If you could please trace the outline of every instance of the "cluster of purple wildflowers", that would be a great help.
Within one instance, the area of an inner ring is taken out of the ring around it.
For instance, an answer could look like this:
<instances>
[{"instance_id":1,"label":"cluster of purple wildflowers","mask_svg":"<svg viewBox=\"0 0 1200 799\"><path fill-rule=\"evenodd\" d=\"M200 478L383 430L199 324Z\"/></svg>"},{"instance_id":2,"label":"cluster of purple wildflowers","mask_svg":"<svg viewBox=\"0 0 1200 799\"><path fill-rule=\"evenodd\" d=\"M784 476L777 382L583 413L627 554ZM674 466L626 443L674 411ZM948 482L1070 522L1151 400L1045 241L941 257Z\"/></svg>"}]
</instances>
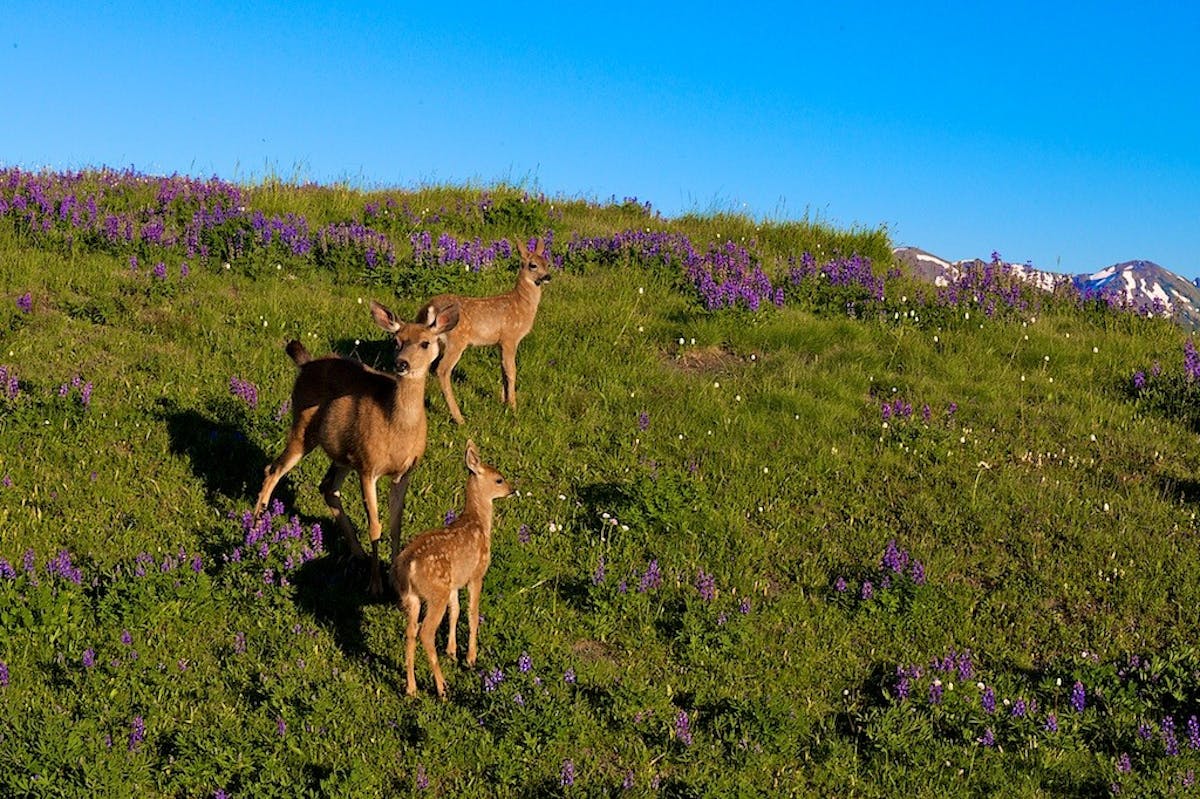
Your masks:
<instances>
[{"instance_id":1,"label":"cluster of purple wildflowers","mask_svg":"<svg viewBox=\"0 0 1200 799\"><path fill-rule=\"evenodd\" d=\"M695 581L695 586L702 600L706 602L710 602L716 597L716 588L715 579L712 574L707 573L703 569L699 569Z\"/></svg>"},{"instance_id":2,"label":"cluster of purple wildflowers","mask_svg":"<svg viewBox=\"0 0 1200 799\"><path fill-rule=\"evenodd\" d=\"M319 524L314 523L307 533L297 516L286 517L282 503L276 498L258 519L249 511L244 512L240 518L244 542L224 557L225 562L241 563L246 556L256 556L263 566L274 563L263 571L263 583L284 587L288 586L287 573L314 559L323 552L323 532ZM237 518L231 511L230 518Z\"/></svg>"},{"instance_id":3,"label":"cluster of purple wildflowers","mask_svg":"<svg viewBox=\"0 0 1200 799\"><path fill-rule=\"evenodd\" d=\"M17 297L16 304L18 309L27 314L32 311L33 302L31 292L27 292Z\"/></svg>"},{"instance_id":4,"label":"cluster of purple wildflowers","mask_svg":"<svg viewBox=\"0 0 1200 799\"><path fill-rule=\"evenodd\" d=\"M637 589L639 593L643 593L657 589L662 586L662 578L657 559L652 559L649 563L645 571L640 577Z\"/></svg>"},{"instance_id":5,"label":"cluster of purple wildflowers","mask_svg":"<svg viewBox=\"0 0 1200 799\"><path fill-rule=\"evenodd\" d=\"M1034 288L1015 274L1012 265L1005 263L997 252L993 252L991 260L986 264L978 261L963 266L957 279L940 288L938 298L941 305L978 308L985 316L992 317L1000 310L1010 310L1023 311L1028 309L1030 304L1029 297Z\"/></svg>"},{"instance_id":6,"label":"cluster of purple wildflowers","mask_svg":"<svg viewBox=\"0 0 1200 799\"><path fill-rule=\"evenodd\" d=\"M837 256L819 264L811 252L805 251L797 262L794 257L789 258L788 280L793 287L810 284L857 288L868 297L878 302L882 302L885 295L885 280L876 274L870 258L857 254L846 257Z\"/></svg>"},{"instance_id":7,"label":"cluster of purple wildflowers","mask_svg":"<svg viewBox=\"0 0 1200 799\"><path fill-rule=\"evenodd\" d=\"M476 272L492 267L499 261L510 259L513 255L512 246L506 238L486 242L480 237L461 241L450 233L442 233L435 240L431 231L423 230L409 235L415 265L419 267L431 267L453 265L462 266ZM546 246L548 250L552 241L552 232L548 232Z\"/></svg>"},{"instance_id":8,"label":"cluster of purple wildflowers","mask_svg":"<svg viewBox=\"0 0 1200 799\"><path fill-rule=\"evenodd\" d=\"M229 386L229 390L232 395L242 400L251 408L256 408L258 404L258 389L254 383L237 376L230 377Z\"/></svg>"},{"instance_id":9,"label":"cluster of purple wildflowers","mask_svg":"<svg viewBox=\"0 0 1200 799\"><path fill-rule=\"evenodd\" d=\"M11 400L16 399L20 392L20 384L16 371L11 367L0 365L0 398Z\"/></svg>"},{"instance_id":10,"label":"cluster of purple wildflowers","mask_svg":"<svg viewBox=\"0 0 1200 799\"><path fill-rule=\"evenodd\" d=\"M1184 348L1184 372L1189 382L1194 382L1200 378L1200 354L1197 353L1193 338L1189 337L1185 343Z\"/></svg>"},{"instance_id":11,"label":"cluster of purple wildflowers","mask_svg":"<svg viewBox=\"0 0 1200 799\"><path fill-rule=\"evenodd\" d=\"M679 710L676 716L675 723L675 737L685 746L691 746L693 742L693 737L691 729L689 716L686 710Z\"/></svg>"},{"instance_id":12,"label":"cluster of purple wildflowers","mask_svg":"<svg viewBox=\"0 0 1200 799\"><path fill-rule=\"evenodd\" d=\"M84 407L89 407L93 389L93 385L91 381L84 381L81 375L76 374L67 382L62 384L58 390L58 396L65 398L69 396L74 392L77 392L79 403Z\"/></svg>"},{"instance_id":13,"label":"cluster of purple wildflowers","mask_svg":"<svg viewBox=\"0 0 1200 799\"><path fill-rule=\"evenodd\" d=\"M134 251L131 267L136 270L136 253L182 251L188 259L230 258L236 260L253 253L276 253L297 258L327 258L339 250L362 258L370 266L396 264L395 248L385 234L358 223L331 224L313 234L306 218L298 214L270 215L247 207L247 199L240 187L214 177L205 181L181 176L151 177L133 171L89 170L71 173L33 172L12 168L0 170L0 220L9 219L17 228L66 245L82 242L114 251ZM160 279L166 278L166 265L159 261L152 273Z\"/></svg>"},{"instance_id":14,"label":"cluster of purple wildflowers","mask_svg":"<svg viewBox=\"0 0 1200 799\"><path fill-rule=\"evenodd\" d=\"M856 596L860 601L868 601L874 599L880 591L888 591L904 581L915 586L925 585L926 576L923 564L897 545L895 539L889 540L881 557L879 567L862 578L859 583L857 591L853 591L851 582L843 576L839 576L834 580L833 589L837 594L852 597Z\"/></svg>"}]
</instances>

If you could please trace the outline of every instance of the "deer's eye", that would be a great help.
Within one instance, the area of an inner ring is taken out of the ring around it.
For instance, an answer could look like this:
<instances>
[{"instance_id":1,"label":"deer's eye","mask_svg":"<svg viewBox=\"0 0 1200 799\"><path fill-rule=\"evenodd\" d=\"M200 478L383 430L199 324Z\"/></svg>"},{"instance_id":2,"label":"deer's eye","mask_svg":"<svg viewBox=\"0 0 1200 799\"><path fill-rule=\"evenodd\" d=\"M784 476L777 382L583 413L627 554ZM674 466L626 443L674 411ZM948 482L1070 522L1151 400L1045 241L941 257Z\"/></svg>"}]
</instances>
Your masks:
<instances>
[{"instance_id":1,"label":"deer's eye","mask_svg":"<svg viewBox=\"0 0 1200 799\"><path fill-rule=\"evenodd\" d=\"M423 341L421 344L422 349L428 349L430 345L431 344L427 341Z\"/></svg>"},{"instance_id":2,"label":"deer's eye","mask_svg":"<svg viewBox=\"0 0 1200 799\"><path fill-rule=\"evenodd\" d=\"M497 483L495 484L499 484L503 483L503 479L501 478L497 478L495 482Z\"/></svg>"}]
</instances>

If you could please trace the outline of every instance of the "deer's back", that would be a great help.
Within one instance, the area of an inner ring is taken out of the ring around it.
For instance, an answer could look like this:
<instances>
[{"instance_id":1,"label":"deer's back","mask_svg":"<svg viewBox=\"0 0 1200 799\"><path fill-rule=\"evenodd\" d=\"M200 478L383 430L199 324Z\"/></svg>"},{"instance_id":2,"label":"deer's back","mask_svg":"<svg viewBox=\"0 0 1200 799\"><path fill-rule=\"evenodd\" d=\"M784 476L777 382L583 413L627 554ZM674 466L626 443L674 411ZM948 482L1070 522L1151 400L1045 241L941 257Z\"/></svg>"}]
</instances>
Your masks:
<instances>
[{"instance_id":1,"label":"deer's back","mask_svg":"<svg viewBox=\"0 0 1200 799\"><path fill-rule=\"evenodd\" d=\"M447 341L462 342L471 346L484 346L495 345L503 339L514 339L518 341L526 335L532 327L536 311L536 305L523 298L515 290L503 294L486 297L464 297L456 295L440 295L432 299L429 304L439 307L454 302L459 304L460 312L458 325L446 335Z\"/></svg>"}]
</instances>

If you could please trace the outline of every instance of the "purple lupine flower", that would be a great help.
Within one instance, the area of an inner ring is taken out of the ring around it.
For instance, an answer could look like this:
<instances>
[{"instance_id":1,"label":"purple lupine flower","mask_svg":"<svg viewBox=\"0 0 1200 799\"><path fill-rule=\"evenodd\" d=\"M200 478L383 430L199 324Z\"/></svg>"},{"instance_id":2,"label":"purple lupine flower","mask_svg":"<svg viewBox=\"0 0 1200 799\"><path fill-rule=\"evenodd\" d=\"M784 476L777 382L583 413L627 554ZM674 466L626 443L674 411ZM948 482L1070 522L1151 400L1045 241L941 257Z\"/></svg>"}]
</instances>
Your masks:
<instances>
[{"instance_id":1,"label":"purple lupine flower","mask_svg":"<svg viewBox=\"0 0 1200 799\"><path fill-rule=\"evenodd\" d=\"M640 579L638 591L643 593L649 590L656 589L662 585L662 579L658 564L657 559L652 559L648 565L647 569Z\"/></svg>"},{"instance_id":2,"label":"purple lupine flower","mask_svg":"<svg viewBox=\"0 0 1200 799\"><path fill-rule=\"evenodd\" d=\"M1010 713L1013 718L1024 718L1028 711L1028 705L1024 699L1019 698L1014 701Z\"/></svg>"},{"instance_id":3,"label":"purple lupine flower","mask_svg":"<svg viewBox=\"0 0 1200 799\"><path fill-rule=\"evenodd\" d=\"M1151 727L1143 721L1139 723L1137 730L1137 734L1140 739L1144 741L1149 741L1153 734Z\"/></svg>"},{"instance_id":4,"label":"purple lupine flower","mask_svg":"<svg viewBox=\"0 0 1200 799\"><path fill-rule=\"evenodd\" d=\"M690 746L693 740L690 728L690 720L686 710L681 710L676 714L675 727L676 738L686 746Z\"/></svg>"},{"instance_id":5,"label":"purple lupine flower","mask_svg":"<svg viewBox=\"0 0 1200 799\"><path fill-rule=\"evenodd\" d=\"M252 408L256 408L258 403L258 391L256 386L250 381L235 376L230 378L229 385L230 393L241 399Z\"/></svg>"},{"instance_id":6,"label":"purple lupine flower","mask_svg":"<svg viewBox=\"0 0 1200 799\"><path fill-rule=\"evenodd\" d=\"M453 509L446 511L444 518L444 525L447 526L451 525L458 517L457 511Z\"/></svg>"},{"instance_id":7,"label":"purple lupine flower","mask_svg":"<svg viewBox=\"0 0 1200 799\"><path fill-rule=\"evenodd\" d=\"M625 775L622 782L622 789L627 790L631 790L635 784L635 776L633 770L628 770Z\"/></svg>"},{"instance_id":8,"label":"purple lupine flower","mask_svg":"<svg viewBox=\"0 0 1200 799\"><path fill-rule=\"evenodd\" d=\"M1181 777L1181 785L1185 788L1190 788L1194 786L1196 779L1194 769L1188 769Z\"/></svg>"},{"instance_id":9,"label":"purple lupine flower","mask_svg":"<svg viewBox=\"0 0 1200 799\"><path fill-rule=\"evenodd\" d=\"M936 680L930 685L929 694L929 703L932 705L936 705L941 703L943 694L943 688L940 680Z\"/></svg>"},{"instance_id":10,"label":"purple lupine flower","mask_svg":"<svg viewBox=\"0 0 1200 799\"><path fill-rule=\"evenodd\" d=\"M919 585L924 585L926 581L926 576L924 566L920 561L914 560L912 563L910 570L910 575L914 584Z\"/></svg>"},{"instance_id":11,"label":"purple lupine flower","mask_svg":"<svg viewBox=\"0 0 1200 799\"><path fill-rule=\"evenodd\" d=\"M24 313L30 313L32 309L32 297L31 292L27 292L17 298L16 303L17 307Z\"/></svg>"},{"instance_id":12,"label":"purple lupine flower","mask_svg":"<svg viewBox=\"0 0 1200 799\"><path fill-rule=\"evenodd\" d=\"M513 697L513 702L518 706L523 707L525 704L525 700L523 696L520 692L516 692Z\"/></svg>"},{"instance_id":13,"label":"purple lupine flower","mask_svg":"<svg viewBox=\"0 0 1200 799\"><path fill-rule=\"evenodd\" d=\"M246 651L246 634L240 631L234 634L234 653L241 654Z\"/></svg>"},{"instance_id":14,"label":"purple lupine flower","mask_svg":"<svg viewBox=\"0 0 1200 799\"><path fill-rule=\"evenodd\" d=\"M1164 743L1166 753L1170 756L1177 756L1179 752L1178 742L1175 733L1175 722L1172 716L1168 715L1161 723L1160 728Z\"/></svg>"},{"instance_id":15,"label":"purple lupine flower","mask_svg":"<svg viewBox=\"0 0 1200 799\"><path fill-rule=\"evenodd\" d=\"M95 653L93 649L89 647L83 652L82 659L82 663L85 668L92 668L95 664Z\"/></svg>"},{"instance_id":16,"label":"purple lupine flower","mask_svg":"<svg viewBox=\"0 0 1200 799\"><path fill-rule=\"evenodd\" d=\"M1136 390L1142 390L1146 384L1146 377L1144 372L1139 370L1133 375L1133 383Z\"/></svg>"},{"instance_id":17,"label":"purple lupine flower","mask_svg":"<svg viewBox=\"0 0 1200 799\"><path fill-rule=\"evenodd\" d=\"M1052 713L1048 715L1044 725L1044 729L1049 732L1058 732L1058 723L1056 714Z\"/></svg>"},{"instance_id":18,"label":"purple lupine flower","mask_svg":"<svg viewBox=\"0 0 1200 799\"><path fill-rule=\"evenodd\" d=\"M160 261L153 268L153 274L156 279L162 280L166 278L167 274L167 269L164 262Z\"/></svg>"},{"instance_id":19,"label":"purple lupine flower","mask_svg":"<svg viewBox=\"0 0 1200 799\"><path fill-rule=\"evenodd\" d=\"M504 680L504 675L502 669L496 668L489 672L485 672L483 678L484 688L485 692L494 692Z\"/></svg>"},{"instance_id":20,"label":"purple lupine flower","mask_svg":"<svg viewBox=\"0 0 1200 799\"><path fill-rule=\"evenodd\" d=\"M983 746L988 747L993 747L995 744L995 736L993 731L990 727L985 729L983 735L976 741Z\"/></svg>"},{"instance_id":21,"label":"purple lupine flower","mask_svg":"<svg viewBox=\"0 0 1200 799\"><path fill-rule=\"evenodd\" d=\"M15 579L16 573L11 564L5 558L0 558L0 578L9 579Z\"/></svg>"},{"instance_id":22,"label":"purple lupine flower","mask_svg":"<svg viewBox=\"0 0 1200 799\"><path fill-rule=\"evenodd\" d=\"M570 684L576 684L576 674L573 668L569 667L564 673L563 678L565 683Z\"/></svg>"},{"instance_id":23,"label":"purple lupine flower","mask_svg":"<svg viewBox=\"0 0 1200 799\"><path fill-rule=\"evenodd\" d=\"M574 762L570 759L563 759L560 770L560 785L563 787L569 787L574 784L576 777L576 770Z\"/></svg>"},{"instance_id":24,"label":"purple lupine flower","mask_svg":"<svg viewBox=\"0 0 1200 799\"><path fill-rule=\"evenodd\" d=\"M144 740L145 736L145 723L143 717L139 715L134 717L131 724L131 729L128 741L128 750L132 752L136 750Z\"/></svg>"},{"instance_id":25,"label":"purple lupine flower","mask_svg":"<svg viewBox=\"0 0 1200 799\"><path fill-rule=\"evenodd\" d=\"M835 590L840 593L844 593L847 591L848 587L847 583L844 577L840 576L835 580L834 586Z\"/></svg>"},{"instance_id":26,"label":"purple lupine flower","mask_svg":"<svg viewBox=\"0 0 1200 799\"><path fill-rule=\"evenodd\" d=\"M641 411L638 416L637 422L638 430L640 431L644 431L648 429L650 423L649 414L645 411Z\"/></svg>"},{"instance_id":27,"label":"purple lupine flower","mask_svg":"<svg viewBox=\"0 0 1200 799\"><path fill-rule=\"evenodd\" d=\"M959 679L964 682L970 680L974 675L974 669L972 657L970 649L966 649L958 655L956 665Z\"/></svg>"},{"instance_id":28,"label":"purple lupine flower","mask_svg":"<svg viewBox=\"0 0 1200 799\"><path fill-rule=\"evenodd\" d=\"M522 544L528 544L531 539L531 530L528 524L521 524L518 529L518 541Z\"/></svg>"},{"instance_id":29,"label":"purple lupine flower","mask_svg":"<svg viewBox=\"0 0 1200 799\"><path fill-rule=\"evenodd\" d=\"M1200 720L1198 720L1196 715L1192 715L1189 719L1187 724L1188 742L1189 748L1195 750L1200 749Z\"/></svg>"},{"instance_id":30,"label":"purple lupine flower","mask_svg":"<svg viewBox=\"0 0 1200 799\"><path fill-rule=\"evenodd\" d=\"M522 652L518 660L518 667L520 672L525 673L529 672L532 668L532 661L527 652Z\"/></svg>"},{"instance_id":31,"label":"purple lupine flower","mask_svg":"<svg viewBox=\"0 0 1200 799\"><path fill-rule=\"evenodd\" d=\"M1082 682L1077 680L1074 684L1071 695L1070 702L1073 709L1078 713L1082 713L1086 707L1086 692Z\"/></svg>"},{"instance_id":32,"label":"purple lupine flower","mask_svg":"<svg viewBox=\"0 0 1200 799\"><path fill-rule=\"evenodd\" d=\"M415 776L415 785L420 790L426 790L429 786L429 781L425 766L418 764Z\"/></svg>"},{"instance_id":33,"label":"purple lupine flower","mask_svg":"<svg viewBox=\"0 0 1200 799\"><path fill-rule=\"evenodd\" d=\"M981 706L986 713L991 714L995 712L996 700L994 691L990 686L985 688L981 696Z\"/></svg>"},{"instance_id":34,"label":"purple lupine flower","mask_svg":"<svg viewBox=\"0 0 1200 799\"><path fill-rule=\"evenodd\" d=\"M599 585L604 582L606 575L606 564L604 556L602 554L598 559L597 565L592 576L592 581L593 585Z\"/></svg>"},{"instance_id":35,"label":"purple lupine flower","mask_svg":"<svg viewBox=\"0 0 1200 799\"><path fill-rule=\"evenodd\" d=\"M1193 339L1189 337L1185 343L1184 349L1185 357L1185 372L1190 383L1200 378L1200 353L1197 352Z\"/></svg>"},{"instance_id":36,"label":"purple lupine flower","mask_svg":"<svg viewBox=\"0 0 1200 799\"><path fill-rule=\"evenodd\" d=\"M132 636L129 630L124 629L121 634L120 638L121 642L127 646L132 645Z\"/></svg>"},{"instance_id":37,"label":"purple lupine flower","mask_svg":"<svg viewBox=\"0 0 1200 799\"><path fill-rule=\"evenodd\" d=\"M872 582L868 580L862 583L860 594L861 599L865 600L869 600L873 597L874 589Z\"/></svg>"},{"instance_id":38,"label":"purple lupine flower","mask_svg":"<svg viewBox=\"0 0 1200 799\"><path fill-rule=\"evenodd\" d=\"M0 688L8 686L10 677L8 667L5 661L0 661Z\"/></svg>"},{"instance_id":39,"label":"purple lupine flower","mask_svg":"<svg viewBox=\"0 0 1200 799\"><path fill-rule=\"evenodd\" d=\"M1132 770L1132 765L1128 753L1122 752L1117 761L1116 767L1119 773L1130 773Z\"/></svg>"},{"instance_id":40,"label":"purple lupine flower","mask_svg":"<svg viewBox=\"0 0 1200 799\"><path fill-rule=\"evenodd\" d=\"M711 601L715 596L715 580L713 576L700 569L696 578L695 585L702 599L707 602Z\"/></svg>"},{"instance_id":41,"label":"purple lupine flower","mask_svg":"<svg viewBox=\"0 0 1200 799\"><path fill-rule=\"evenodd\" d=\"M278 736L282 738L286 736L287 729L287 725L285 721L282 717L277 717L276 728Z\"/></svg>"},{"instance_id":42,"label":"purple lupine flower","mask_svg":"<svg viewBox=\"0 0 1200 799\"><path fill-rule=\"evenodd\" d=\"M739 604L738 609L739 613L743 615L748 615L751 610L751 603L748 597L744 597Z\"/></svg>"}]
</instances>

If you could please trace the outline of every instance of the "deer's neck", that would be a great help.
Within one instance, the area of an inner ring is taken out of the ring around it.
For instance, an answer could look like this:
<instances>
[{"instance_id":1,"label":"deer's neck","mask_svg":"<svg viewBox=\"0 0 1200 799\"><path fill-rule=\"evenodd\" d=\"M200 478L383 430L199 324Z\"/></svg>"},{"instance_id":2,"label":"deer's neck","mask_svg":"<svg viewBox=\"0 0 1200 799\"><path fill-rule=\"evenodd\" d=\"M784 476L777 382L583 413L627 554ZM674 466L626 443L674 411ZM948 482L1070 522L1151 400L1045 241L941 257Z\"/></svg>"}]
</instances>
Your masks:
<instances>
[{"instance_id":1,"label":"deer's neck","mask_svg":"<svg viewBox=\"0 0 1200 799\"><path fill-rule=\"evenodd\" d=\"M492 500L482 495L472 482L467 487L464 515L474 521L477 528L481 532L485 548L489 547L493 520L493 505Z\"/></svg>"},{"instance_id":2,"label":"deer's neck","mask_svg":"<svg viewBox=\"0 0 1200 799\"><path fill-rule=\"evenodd\" d=\"M419 377L408 375L396 377L395 403L392 412L393 422L406 427L412 427L422 424L425 419L425 376L423 372Z\"/></svg>"},{"instance_id":3,"label":"deer's neck","mask_svg":"<svg viewBox=\"0 0 1200 799\"><path fill-rule=\"evenodd\" d=\"M530 307L535 311L540 301L542 290L533 280L526 278L523 274L518 277L516 285L512 293L523 303Z\"/></svg>"}]
</instances>

